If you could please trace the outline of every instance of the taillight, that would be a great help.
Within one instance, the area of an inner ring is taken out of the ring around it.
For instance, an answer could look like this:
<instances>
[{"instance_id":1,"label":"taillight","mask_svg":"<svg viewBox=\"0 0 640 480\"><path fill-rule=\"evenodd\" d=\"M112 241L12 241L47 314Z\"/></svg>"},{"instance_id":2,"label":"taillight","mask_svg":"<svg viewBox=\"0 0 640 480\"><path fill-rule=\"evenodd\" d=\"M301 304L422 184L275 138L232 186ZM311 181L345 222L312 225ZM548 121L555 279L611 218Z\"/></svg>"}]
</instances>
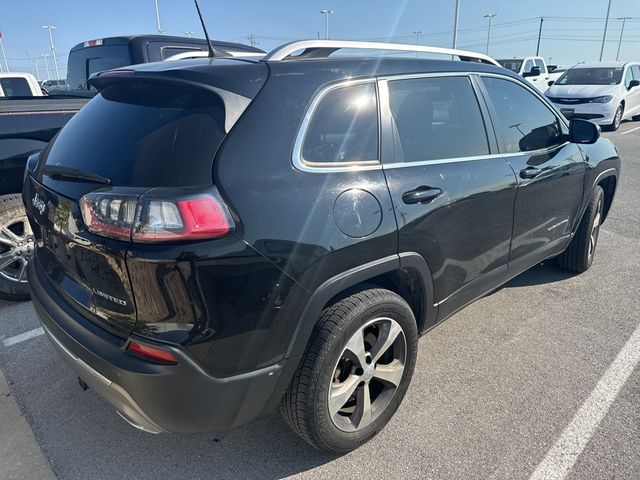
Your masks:
<instances>
[{"instance_id":1,"label":"taillight","mask_svg":"<svg viewBox=\"0 0 640 480\"><path fill-rule=\"evenodd\" d=\"M178 363L178 359L172 351L144 344L131 340L128 345L127 349L131 352L147 359L155 361L174 365Z\"/></svg>"},{"instance_id":2,"label":"taillight","mask_svg":"<svg viewBox=\"0 0 640 480\"><path fill-rule=\"evenodd\" d=\"M85 195L80 201L83 219L88 230L96 234L117 239L142 243L167 242L217 238L225 235L232 231L234 224L228 210L217 191L176 197L165 194L160 194L154 193L140 197L109 192L95 192Z\"/></svg>"}]
</instances>

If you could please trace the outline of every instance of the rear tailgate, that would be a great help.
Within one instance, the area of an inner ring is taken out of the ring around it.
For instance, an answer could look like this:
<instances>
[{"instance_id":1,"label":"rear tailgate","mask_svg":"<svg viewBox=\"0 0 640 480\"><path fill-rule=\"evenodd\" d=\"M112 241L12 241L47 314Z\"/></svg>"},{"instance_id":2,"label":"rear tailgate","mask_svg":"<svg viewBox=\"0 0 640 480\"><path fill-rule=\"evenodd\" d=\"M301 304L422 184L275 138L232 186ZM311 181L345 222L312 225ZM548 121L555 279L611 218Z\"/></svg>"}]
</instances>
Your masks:
<instances>
[{"instance_id":1,"label":"rear tailgate","mask_svg":"<svg viewBox=\"0 0 640 480\"><path fill-rule=\"evenodd\" d=\"M134 327L136 318L132 291L125 264L126 243L99 237L85 230L77 202L61 195L44 186L29 176L24 186L23 196L28 213L37 224L32 223L38 244L37 259L52 283L63 296L68 299L70 305L81 310L86 317L120 336L127 336Z\"/></svg>"}]
</instances>

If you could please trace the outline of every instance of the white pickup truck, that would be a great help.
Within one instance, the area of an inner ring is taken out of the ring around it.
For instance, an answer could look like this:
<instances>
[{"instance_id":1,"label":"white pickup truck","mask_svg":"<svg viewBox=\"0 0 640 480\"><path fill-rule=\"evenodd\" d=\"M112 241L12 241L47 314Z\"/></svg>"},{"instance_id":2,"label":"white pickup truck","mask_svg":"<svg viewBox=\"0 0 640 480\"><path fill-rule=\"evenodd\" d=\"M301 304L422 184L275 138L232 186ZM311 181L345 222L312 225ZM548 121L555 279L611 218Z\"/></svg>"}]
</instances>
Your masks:
<instances>
[{"instance_id":1,"label":"white pickup truck","mask_svg":"<svg viewBox=\"0 0 640 480\"><path fill-rule=\"evenodd\" d=\"M42 96L43 92L36 79L32 74L28 73L8 72L10 73L0 73L0 97L23 97Z\"/></svg>"},{"instance_id":2,"label":"white pickup truck","mask_svg":"<svg viewBox=\"0 0 640 480\"><path fill-rule=\"evenodd\" d=\"M523 57L507 59L496 59L502 66L525 78L530 83L542 92L546 91L550 77L549 71L544 58L537 56L531 56L529 57Z\"/></svg>"}]
</instances>

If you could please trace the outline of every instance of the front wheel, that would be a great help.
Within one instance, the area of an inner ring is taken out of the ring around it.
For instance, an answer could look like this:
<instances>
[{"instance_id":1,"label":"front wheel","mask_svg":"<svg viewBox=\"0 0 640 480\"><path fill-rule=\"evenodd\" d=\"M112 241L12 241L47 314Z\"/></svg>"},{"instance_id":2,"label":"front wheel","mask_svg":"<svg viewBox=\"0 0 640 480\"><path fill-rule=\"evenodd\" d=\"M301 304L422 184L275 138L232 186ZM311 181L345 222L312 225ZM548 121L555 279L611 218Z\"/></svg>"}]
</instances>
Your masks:
<instances>
[{"instance_id":1,"label":"front wheel","mask_svg":"<svg viewBox=\"0 0 640 480\"><path fill-rule=\"evenodd\" d=\"M579 273L586 271L592 264L598 239L600 227L603 219L604 193L601 186L596 186L592 192L587 207L577 231L574 237L568 247L557 259L558 266L564 269Z\"/></svg>"},{"instance_id":2,"label":"front wheel","mask_svg":"<svg viewBox=\"0 0 640 480\"><path fill-rule=\"evenodd\" d=\"M314 330L313 336L289 388L281 402L281 413L292 430L308 443L318 449L334 453L346 453L367 442L387 424L396 411L405 395L414 370L417 352L417 326L412 312L405 300L391 291L380 289L369 289L350 296L334 304L325 311Z\"/></svg>"},{"instance_id":3,"label":"front wheel","mask_svg":"<svg viewBox=\"0 0 640 480\"><path fill-rule=\"evenodd\" d=\"M617 109L612 122L608 127L609 132L610 131L617 131L619 128L621 124L624 112L624 105L620 104Z\"/></svg>"},{"instance_id":4,"label":"front wheel","mask_svg":"<svg viewBox=\"0 0 640 480\"><path fill-rule=\"evenodd\" d=\"M7 195L0 196L0 298L15 301L28 300L30 296L30 290L27 282L26 269L27 264L33 254L34 248L34 237L19 193Z\"/></svg>"}]
</instances>

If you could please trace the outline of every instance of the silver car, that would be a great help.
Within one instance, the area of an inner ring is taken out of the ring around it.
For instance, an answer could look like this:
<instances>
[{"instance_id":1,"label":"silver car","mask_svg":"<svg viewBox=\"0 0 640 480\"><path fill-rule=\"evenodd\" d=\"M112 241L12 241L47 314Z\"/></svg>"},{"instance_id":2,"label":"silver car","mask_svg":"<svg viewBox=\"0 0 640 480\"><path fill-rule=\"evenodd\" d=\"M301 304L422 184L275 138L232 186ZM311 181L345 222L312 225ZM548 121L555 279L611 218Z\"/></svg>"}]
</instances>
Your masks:
<instances>
[{"instance_id":1,"label":"silver car","mask_svg":"<svg viewBox=\"0 0 640 480\"><path fill-rule=\"evenodd\" d=\"M601 62L578 64L565 72L544 94L557 106L565 117L586 119L603 126L613 131L617 130L624 119L640 120L640 63L634 62Z\"/></svg>"}]
</instances>

